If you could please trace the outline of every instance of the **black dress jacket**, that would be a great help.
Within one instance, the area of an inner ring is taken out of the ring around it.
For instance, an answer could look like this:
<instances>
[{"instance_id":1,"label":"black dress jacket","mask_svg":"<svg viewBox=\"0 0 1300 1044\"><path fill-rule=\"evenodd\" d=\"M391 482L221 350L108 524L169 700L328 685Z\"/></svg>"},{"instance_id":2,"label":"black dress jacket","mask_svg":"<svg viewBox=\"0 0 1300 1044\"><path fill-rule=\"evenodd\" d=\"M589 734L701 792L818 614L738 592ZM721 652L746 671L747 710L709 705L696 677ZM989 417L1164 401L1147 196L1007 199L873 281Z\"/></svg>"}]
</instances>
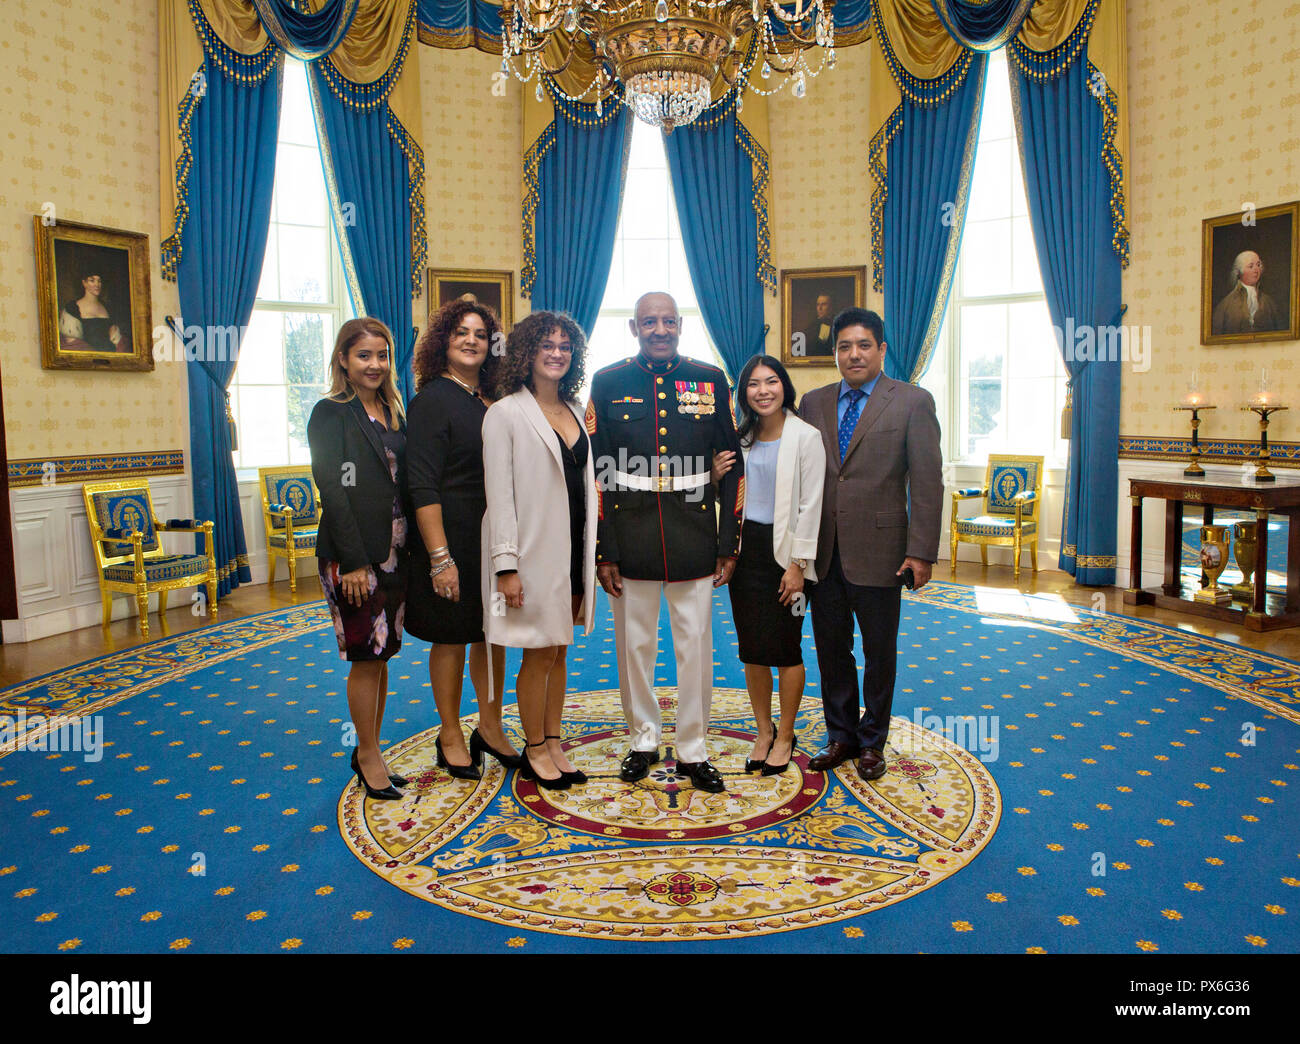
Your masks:
<instances>
[{"instance_id":1,"label":"black dress jacket","mask_svg":"<svg viewBox=\"0 0 1300 1044\"><path fill-rule=\"evenodd\" d=\"M737 557L743 504L743 459L731 412L730 388L722 369L682 355L657 363L639 355L599 370L594 378L585 420L595 464L599 501L597 563L618 563L623 578L670 582L690 580L713 574L718 557ZM687 489L673 488L674 478L708 475L714 451L733 450L736 454L735 464L717 486L706 480Z\"/></svg>"},{"instance_id":2,"label":"black dress jacket","mask_svg":"<svg viewBox=\"0 0 1300 1044\"><path fill-rule=\"evenodd\" d=\"M381 438L358 397L343 403L325 398L315 405L308 423L308 440L311 452L313 477L321 495L322 511L317 540L317 558L338 563L341 574L387 560L391 549L394 497L401 494L405 505L404 475L394 482ZM399 430L405 431L404 422L399 422Z\"/></svg>"}]
</instances>

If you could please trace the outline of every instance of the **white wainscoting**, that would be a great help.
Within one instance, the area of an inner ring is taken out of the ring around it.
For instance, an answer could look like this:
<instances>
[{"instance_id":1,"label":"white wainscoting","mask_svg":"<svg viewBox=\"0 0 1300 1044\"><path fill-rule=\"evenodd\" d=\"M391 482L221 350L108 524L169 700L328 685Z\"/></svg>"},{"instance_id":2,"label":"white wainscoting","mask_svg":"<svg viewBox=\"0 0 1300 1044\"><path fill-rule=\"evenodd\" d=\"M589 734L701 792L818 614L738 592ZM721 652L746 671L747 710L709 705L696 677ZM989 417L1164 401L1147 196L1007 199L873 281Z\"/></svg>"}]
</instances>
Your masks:
<instances>
[{"instance_id":1,"label":"white wainscoting","mask_svg":"<svg viewBox=\"0 0 1300 1044\"><path fill-rule=\"evenodd\" d=\"M10 491L19 617L3 621L4 643L25 642L102 623L102 606L80 483L18 488ZM252 584L265 584L268 576L260 495L256 478L238 483ZM149 477L155 513L160 520L193 517L191 483L188 474ZM191 553L195 542L191 534L162 534L163 548L179 553ZM137 615L134 596L114 595L113 620ZM185 591L172 594L170 606L180 606ZM286 566L279 564L279 580L287 582ZM156 612L156 596L150 596L150 612ZM151 634L156 632L157 620L151 621ZM302 562L299 570L310 569Z\"/></svg>"}]
</instances>

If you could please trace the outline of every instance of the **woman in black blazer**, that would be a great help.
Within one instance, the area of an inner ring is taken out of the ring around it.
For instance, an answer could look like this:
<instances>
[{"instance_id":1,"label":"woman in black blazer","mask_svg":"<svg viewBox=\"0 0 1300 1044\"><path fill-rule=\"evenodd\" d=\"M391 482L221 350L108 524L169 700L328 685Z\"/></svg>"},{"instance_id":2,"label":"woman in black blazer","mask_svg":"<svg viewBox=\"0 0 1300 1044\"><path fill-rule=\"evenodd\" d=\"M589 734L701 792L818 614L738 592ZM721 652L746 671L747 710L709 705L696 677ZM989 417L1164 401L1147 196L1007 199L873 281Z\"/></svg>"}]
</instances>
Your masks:
<instances>
[{"instance_id":1,"label":"woman in black blazer","mask_svg":"<svg viewBox=\"0 0 1300 1044\"><path fill-rule=\"evenodd\" d=\"M332 616L340 654L351 663L347 685L348 703L357 741L351 765L371 798L396 799L404 795L397 787L409 781L390 773L378 745L387 688L387 660L400 649L407 583L407 514L405 506L405 415L393 374L393 338L385 324L371 317L350 320L340 328L331 362L331 389L313 410L308 426L313 476L323 502L316 546L322 585Z\"/></svg>"}]
</instances>

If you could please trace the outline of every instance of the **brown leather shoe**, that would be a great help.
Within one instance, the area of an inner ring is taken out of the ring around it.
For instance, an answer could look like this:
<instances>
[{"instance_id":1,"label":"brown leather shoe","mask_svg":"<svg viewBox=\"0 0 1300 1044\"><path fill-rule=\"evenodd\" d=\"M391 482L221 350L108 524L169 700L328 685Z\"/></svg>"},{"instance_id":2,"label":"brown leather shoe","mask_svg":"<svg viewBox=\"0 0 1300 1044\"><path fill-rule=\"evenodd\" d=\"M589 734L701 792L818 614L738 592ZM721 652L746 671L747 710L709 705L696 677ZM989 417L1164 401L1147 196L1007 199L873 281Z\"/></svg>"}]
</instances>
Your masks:
<instances>
[{"instance_id":1,"label":"brown leather shoe","mask_svg":"<svg viewBox=\"0 0 1300 1044\"><path fill-rule=\"evenodd\" d=\"M830 771L846 761L857 757L860 753L859 748L831 740L828 745L811 758L808 763L808 770L815 772L823 772Z\"/></svg>"},{"instance_id":2,"label":"brown leather shoe","mask_svg":"<svg viewBox=\"0 0 1300 1044\"><path fill-rule=\"evenodd\" d=\"M856 762L857 774L865 781L871 781L883 777L887 771L887 766L882 753L870 748L861 753Z\"/></svg>"}]
</instances>

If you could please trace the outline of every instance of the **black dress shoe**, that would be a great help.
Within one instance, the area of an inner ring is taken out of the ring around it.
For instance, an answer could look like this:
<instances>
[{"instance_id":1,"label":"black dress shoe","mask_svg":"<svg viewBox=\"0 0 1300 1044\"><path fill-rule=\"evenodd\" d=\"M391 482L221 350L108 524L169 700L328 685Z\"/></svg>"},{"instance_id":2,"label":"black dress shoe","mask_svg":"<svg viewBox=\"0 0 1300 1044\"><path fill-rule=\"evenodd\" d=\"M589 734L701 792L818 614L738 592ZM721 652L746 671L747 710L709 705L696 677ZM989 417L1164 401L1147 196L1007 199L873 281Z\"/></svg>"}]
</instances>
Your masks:
<instances>
[{"instance_id":1,"label":"black dress shoe","mask_svg":"<svg viewBox=\"0 0 1300 1044\"><path fill-rule=\"evenodd\" d=\"M887 764L881 752L873 749L865 749L861 754L856 763L857 774L865 781L872 781L883 777L887 771Z\"/></svg>"},{"instance_id":2,"label":"black dress shoe","mask_svg":"<svg viewBox=\"0 0 1300 1044\"><path fill-rule=\"evenodd\" d=\"M770 753L775 741L775 733L774 733L766 755L762 758L756 759L747 759L745 763L745 770L747 773L757 771L763 768L766 762L766 756L771 754Z\"/></svg>"},{"instance_id":3,"label":"black dress shoe","mask_svg":"<svg viewBox=\"0 0 1300 1044\"><path fill-rule=\"evenodd\" d=\"M575 770L569 771L561 771L561 778L573 785L579 785L587 783L588 779L587 775L580 770ZM553 739L559 741L563 738L559 736L547 735L544 739L549 740Z\"/></svg>"},{"instance_id":4,"label":"black dress shoe","mask_svg":"<svg viewBox=\"0 0 1300 1044\"><path fill-rule=\"evenodd\" d=\"M370 798L382 800L402 799L406 795L390 784L387 788L379 789L371 787L359 769L357 772L357 779L361 782Z\"/></svg>"},{"instance_id":5,"label":"black dress shoe","mask_svg":"<svg viewBox=\"0 0 1300 1044\"><path fill-rule=\"evenodd\" d=\"M722 793L726 791L724 779L713 766L707 761L696 763L686 763L678 761L676 765L677 770L690 778L695 788L710 793Z\"/></svg>"},{"instance_id":6,"label":"black dress shoe","mask_svg":"<svg viewBox=\"0 0 1300 1044\"><path fill-rule=\"evenodd\" d=\"M761 767L761 774L764 776L770 776L783 773L788 769L793 753L798 741L797 735L791 745L791 755L783 764L774 764L769 762L765 759ZM768 754L770 758L771 748L770 746ZM774 748L774 739L772 745Z\"/></svg>"},{"instance_id":7,"label":"black dress shoe","mask_svg":"<svg viewBox=\"0 0 1300 1044\"><path fill-rule=\"evenodd\" d=\"M388 778L391 784L398 787L409 785L409 779L403 776L389 773ZM360 770L357 750L354 746L351 758L351 768L360 776Z\"/></svg>"},{"instance_id":8,"label":"black dress shoe","mask_svg":"<svg viewBox=\"0 0 1300 1044\"><path fill-rule=\"evenodd\" d=\"M533 766L527 752L528 748L544 746L545 741L535 744L526 744L519 772L521 777L526 780L536 781L540 787L550 790L564 790L570 788L573 781L567 778L563 773L557 777L544 777L537 773Z\"/></svg>"},{"instance_id":9,"label":"black dress shoe","mask_svg":"<svg viewBox=\"0 0 1300 1044\"><path fill-rule=\"evenodd\" d=\"M441 737L440 734L435 743L437 763L438 767L445 768L452 777L465 780L481 780L481 771L472 763L466 766L459 766L451 764L446 759L441 746Z\"/></svg>"},{"instance_id":10,"label":"black dress shoe","mask_svg":"<svg viewBox=\"0 0 1300 1044\"><path fill-rule=\"evenodd\" d=\"M835 768L844 762L859 756L860 748L835 741L831 741L808 762L808 770L815 772L825 772Z\"/></svg>"},{"instance_id":11,"label":"black dress shoe","mask_svg":"<svg viewBox=\"0 0 1300 1044\"><path fill-rule=\"evenodd\" d=\"M620 769L620 779L625 782L635 782L648 776L650 767L660 761L658 749L651 751L643 751L631 750L622 761Z\"/></svg>"},{"instance_id":12,"label":"black dress shoe","mask_svg":"<svg viewBox=\"0 0 1300 1044\"><path fill-rule=\"evenodd\" d=\"M481 764L483 754L487 753L497 760L505 769L519 769L523 763L522 755L508 755L500 753L485 741L476 727L471 733L469 747L473 763L477 766Z\"/></svg>"}]
</instances>

